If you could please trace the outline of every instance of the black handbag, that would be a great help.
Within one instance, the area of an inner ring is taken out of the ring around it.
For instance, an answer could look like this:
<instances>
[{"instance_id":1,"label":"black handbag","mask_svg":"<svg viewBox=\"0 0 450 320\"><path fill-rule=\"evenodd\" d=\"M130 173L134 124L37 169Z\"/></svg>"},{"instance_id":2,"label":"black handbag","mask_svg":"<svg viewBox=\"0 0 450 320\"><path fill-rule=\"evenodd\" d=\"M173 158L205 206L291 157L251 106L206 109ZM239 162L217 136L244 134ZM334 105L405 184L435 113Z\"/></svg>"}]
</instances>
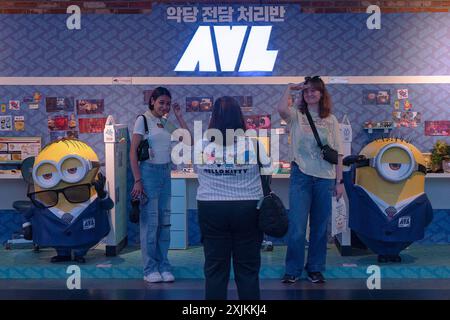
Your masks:
<instances>
[{"instance_id":1,"label":"black handbag","mask_svg":"<svg viewBox=\"0 0 450 320\"><path fill-rule=\"evenodd\" d=\"M316 128L309 111L307 107L305 112L309 123L312 130L315 138L320 149L321 149L322 157L324 160L332 164L338 164L338 152L334 149L328 145L323 145L321 141Z\"/></svg>"},{"instance_id":2,"label":"black handbag","mask_svg":"<svg viewBox=\"0 0 450 320\"><path fill-rule=\"evenodd\" d=\"M289 223L285 208L280 198L275 193L271 191L270 184L272 177L271 175L260 175L264 198L258 202L257 208L259 212L258 221L258 226L261 231L270 236L280 238L284 236L288 230ZM259 145L257 151L258 153L257 158L259 167L262 167L259 157Z\"/></svg>"},{"instance_id":3,"label":"black handbag","mask_svg":"<svg viewBox=\"0 0 450 320\"><path fill-rule=\"evenodd\" d=\"M149 159L149 145L148 140L147 138L143 138L140 142L137 149L137 157L138 161L144 161L148 159ZM145 130L145 134L148 134L148 128L147 121L145 115L140 115L143 117Z\"/></svg>"}]
</instances>

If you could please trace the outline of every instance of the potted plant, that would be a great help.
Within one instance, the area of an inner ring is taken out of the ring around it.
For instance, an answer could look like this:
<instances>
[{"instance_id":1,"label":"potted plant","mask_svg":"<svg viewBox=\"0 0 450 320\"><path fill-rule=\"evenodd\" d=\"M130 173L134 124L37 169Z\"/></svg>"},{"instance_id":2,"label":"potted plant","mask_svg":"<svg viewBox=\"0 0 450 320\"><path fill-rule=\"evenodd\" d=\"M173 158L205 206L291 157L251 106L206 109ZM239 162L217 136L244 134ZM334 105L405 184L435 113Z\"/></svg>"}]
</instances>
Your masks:
<instances>
[{"instance_id":1,"label":"potted plant","mask_svg":"<svg viewBox=\"0 0 450 320\"><path fill-rule=\"evenodd\" d=\"M442 172L444 165L443 167L444 162L450 161L450 147L445 141L441 140L437 140L432 150L431 157L432 167L432 171L435 172Z\"/></svg>"}]
</instances>

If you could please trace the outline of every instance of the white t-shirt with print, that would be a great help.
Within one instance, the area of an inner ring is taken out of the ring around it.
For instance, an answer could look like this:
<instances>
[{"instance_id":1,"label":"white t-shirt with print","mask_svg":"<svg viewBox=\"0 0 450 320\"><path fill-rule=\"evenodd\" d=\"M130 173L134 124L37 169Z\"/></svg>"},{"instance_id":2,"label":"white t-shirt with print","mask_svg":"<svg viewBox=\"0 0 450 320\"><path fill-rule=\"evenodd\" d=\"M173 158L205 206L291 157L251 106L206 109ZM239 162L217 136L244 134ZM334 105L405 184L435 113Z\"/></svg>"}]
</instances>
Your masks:
<instances>
[{"instance_id":1,"label":"white t-shirt with print","mask_svg":"<svg viewBox=\"0 0 450 320\"><path fill-rule=\"evenodd\" d=\"M222 159L218 159L214 154L208 154L208 149L203 148L207 159L207 164L194 165L195 171L198 175L199 186L197 190L197 200L204 201L222 201L245 200L259 200L263 195L259 168L255 158L254 163L249 161L239 164L235 160L232 164L224 163L225 155ZM209 143L203 140L199 142L203 147ZM234 150L234 154L238 157L237 147L233 146ZM240 158L249 159L252 156Z\"/></svg>"},{"instance_id":2,"label":"white t-shirt with print","mask_svg":"<svg viewBox=\"0 0 450 320\"><path fill-rule=\"evenodd\" d=\"M289 150L289 155L290 161L294 161L298 165L300 170L305 174L321 178L332 179L336 179L336 170L334 165L324 160L306 115L301 113L298 109L290 108L289 115L287 121L291 138L291 144ZM315 125L320 138L323 145L328 145L339 152L337 153L343 156L343 149L340 135L339 124L335 116L331 114L325 118L320 118L318 113L310 110L310 113Z\"/></svg>"},{"instance_id":3,"label":"white t-shirt with print","mask_svg":"<svg viewBox=\"0 0 450 320\"><path fill-rule=\"evenodd\" d=\"M147 160L146 161L153 164L166 164L171 162L171 133L177 128L170 122L163 118L158 118L153 115L149 109L143 114L146 116L148 128L148 137L145 133L144 119L141 115L137 117L134 127L133 134L138 134L148 139L149 145L152 150L154 156Z\"/></svg>"}]
</instances>

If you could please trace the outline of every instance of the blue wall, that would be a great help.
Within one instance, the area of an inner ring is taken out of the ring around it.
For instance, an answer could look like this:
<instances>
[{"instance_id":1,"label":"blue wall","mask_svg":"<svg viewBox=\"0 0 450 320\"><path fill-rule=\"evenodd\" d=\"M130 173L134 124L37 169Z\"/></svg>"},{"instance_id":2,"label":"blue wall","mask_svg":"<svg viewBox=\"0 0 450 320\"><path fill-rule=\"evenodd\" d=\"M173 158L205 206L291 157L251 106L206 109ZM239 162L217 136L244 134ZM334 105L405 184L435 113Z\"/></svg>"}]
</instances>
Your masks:
<instances>
[{"instance_id":1,"label":"blue wall","mask_svg":"<svg viewBox=\"0 0 450 320\"><path fill-rule=\"evenodd\" d=\"M82 30L72 31L66 28L66 15L0 15L0 38L2 46L0 53L0 76L177 76L174 68L199 24L192 23L176 23L165 19L163 8L157 7L150 15L82 15ZM280 50L273 76L283 76L305 74L316 74L340 76L353 75L450 75L449 52L449 13L383 14L381 30L368 30L366 26L367 14L302 14L293 7L288 9L288 14L284 22L273 23L273 30L269 49Z\"/></svg>"}]
</instances>

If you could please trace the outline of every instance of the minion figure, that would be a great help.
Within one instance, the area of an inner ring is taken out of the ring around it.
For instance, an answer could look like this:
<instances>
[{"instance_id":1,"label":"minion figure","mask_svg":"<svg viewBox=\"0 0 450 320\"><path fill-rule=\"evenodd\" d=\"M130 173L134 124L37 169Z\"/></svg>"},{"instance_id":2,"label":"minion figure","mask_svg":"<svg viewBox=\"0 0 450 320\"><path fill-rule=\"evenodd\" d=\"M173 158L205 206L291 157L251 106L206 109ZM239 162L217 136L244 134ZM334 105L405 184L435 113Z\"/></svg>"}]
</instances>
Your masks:
<instances>
[{"instance_id":1,"label":"minion figure","mask_svg":"<svg viewBox=\"0 0 450 320\"><path fill-rule=\"evenodd\" d=\"M400 139L389 138L374 141L365 146L358 156L349 156L344 159L344 165L352 165L351 170L344 172L344 182L349 201L349 227L354 230L362 242L369 248L378 255L378 262L402 262L399 253L415 241L424 238L424 229L431 221L433 217L432 206L424 191L426 169L424 156L416 147L409 143Z\"/></svg>"},{"instance_id":2,"label":"minion figure","mask_svg":"<svg viewBox=\"0 0 450 320\"><path fill-rule=\"evenodd\" d=\"M52 263L74 260L79 263L84 263L87 251L96 244L110 232L110 226L108 212L115 205L104 189L106 180L99 170L100 164L97 156L93 149L83 142L76 139L63 138L52 142L43 148L36 158L26 158L22 165L22 173L25 180L29 183L28 196L33 204L32 208L24 214L23 230L25 239L33 240L35 244L44 247L52 247L56 249L57 255L51 258Z\"/></svg>"}]
</instances>

